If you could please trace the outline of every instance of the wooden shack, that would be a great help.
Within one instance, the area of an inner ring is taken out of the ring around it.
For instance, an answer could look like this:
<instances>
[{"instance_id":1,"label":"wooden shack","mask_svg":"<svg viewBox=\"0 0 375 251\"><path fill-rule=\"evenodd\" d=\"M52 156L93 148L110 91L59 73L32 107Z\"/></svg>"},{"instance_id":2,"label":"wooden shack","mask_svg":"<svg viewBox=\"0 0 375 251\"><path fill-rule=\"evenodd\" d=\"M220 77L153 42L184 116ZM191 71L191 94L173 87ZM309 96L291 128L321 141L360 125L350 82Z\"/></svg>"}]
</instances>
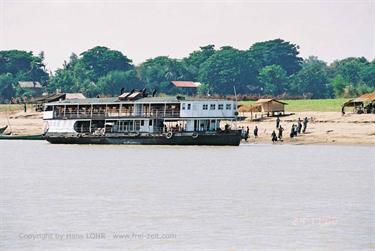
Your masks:
<instances>
[{"instance_id":1,"label":"wooden shack","mask_svg":"<svg viewBox=\"0 0 375 251\"><path fill-rule=\"evenodd\" d=\"M255 102L252 106L252 111L255 112L260 112L263 114L267 114L267 116L273 116L282 114L283 116L285 113L285 105L287 105L287 103L274 99L259 99L259 100Z\"/></svg>"},{"instance_id":2,"label":"wooden shack","mask_svg":"<svg viewBox=\"0 0 375 251\"><path fill-rule=\"evenodd\" d=\"M19 81L18 84L21 90L25 91L26 92L30 95L33 96L37 96L41 95L43 91L43 87L39 82L35 81Z\"/></svg>"},{"instance_id":3,"label":"wooden shack","mask_svg":"<svg viewBox=\"0 0 375 251\"><path fill-rule=\"evenodd\" d=\"M355 113L359 113L357 114L366 113L375 113L375 91L373 92L364 94L354 99L352 99L346 102L342 105L342 111L343 115L345 112L345 108L348 107L353 107L354 114Z\"/></svg>"}]
</instances>

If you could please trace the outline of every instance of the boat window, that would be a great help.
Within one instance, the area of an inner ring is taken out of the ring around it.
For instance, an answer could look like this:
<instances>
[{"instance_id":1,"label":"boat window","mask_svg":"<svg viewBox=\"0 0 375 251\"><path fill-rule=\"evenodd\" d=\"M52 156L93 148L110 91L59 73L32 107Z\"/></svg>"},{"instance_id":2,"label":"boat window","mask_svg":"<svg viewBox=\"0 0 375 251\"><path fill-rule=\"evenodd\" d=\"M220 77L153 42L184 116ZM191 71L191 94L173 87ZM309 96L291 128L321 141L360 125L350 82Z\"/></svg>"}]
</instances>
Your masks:
<instances>
[{"instance_id":1,"label":"boat window","mask_svg":"<svg viewBox=\"0 0 375 251\"><path fill-rule=\"evenodd\" d=\"M149 120L149 126L152 126L152 120Z\"/></svg>"},{"instance_id":2,"label":"boat window","mask_svg":"<svg viewBox=\"0 0 375 251\"><path fill-rule=\"evenodd\" d=\"M216 109L216 105L214 104L210 104L210 110L215 110Z\"/></svg>"},{"instance_id":3,"label":"boat window","mask_svg":"<svg viewBox=\"0 0 375 251\"><path fill-rule=\"evenodd\" d=\"M203 104L203 110L208 110L208 104Z\"/></svg>"},{"instance_id":4,"label":"boat window","mask_svg":"<svg viewBox=\"0 0 375 251\"><path fill-rule=\"evenodd\" d=\"M226 104L226 110L231 110L231 104Z\"/></svg>"},{"instance_id":5,"label":"boat window","mask_svg":"<svg viewBox=\"0 0 375 251\"><path fill-rule=\"evenodd\" d=\"M140 129L140 124L141 122L137 120L136 119L134 126L135 124L135 126L134 130L137 131L141 130Z\"/></svg>"},{"instance_id":6,"label":"boat window","mask_svg":"<svg viewBox=\"0 0 375 251\"><path fill-rule=\"evenodd\" d=\"M185 110L186 106L186 104L184 103L182 103L182 110Z\"/></svg>"},{"instance_id":7,"label":"boat window","mask_svg":"<svg viewBox=\"0 0 375 251\"><path fill-rule=\"evenodd\" d=\"M46 106L45 111L52 111L53 109L52 110L53 106Z\"/></svg>"},{"instance_id":8,"label":"boat window","mask_svg":"<svg viewBox=\"0 0 375 251\"><path fill-rule=\"evenodd\" d=\"M189 104L191 103L187 104L187 110L191 110L191 104Z\"/></svg>"},{"instance_id":9,"label":"boat window","mask_svg":"<svg viewBox=\"0 0 375 251\"><path fill-rule=\"evenodd\" d=\"M90 121L76 121L73 126L75 131L79 133L86 133L90 131Z\"/></svg>"},{"instance_id":10,"label":"boat window","mask_svg":"<svg viewBox=\"0 0 375 251\"><path fill-rule=\"evenodd\" d=\"M141 120L141 126L144 126L144 120Z\"/></svg>"},{"instance_id":11,"label":"boat window","mask_svg":"<svg viewBox=\"0 0 375 251\"><path fill-rule=\"evenodd\" d=\"M223 106L225 106L223 104L219 104L218 106L218 110L223 110Z\"/></svg>"}]
</instances>

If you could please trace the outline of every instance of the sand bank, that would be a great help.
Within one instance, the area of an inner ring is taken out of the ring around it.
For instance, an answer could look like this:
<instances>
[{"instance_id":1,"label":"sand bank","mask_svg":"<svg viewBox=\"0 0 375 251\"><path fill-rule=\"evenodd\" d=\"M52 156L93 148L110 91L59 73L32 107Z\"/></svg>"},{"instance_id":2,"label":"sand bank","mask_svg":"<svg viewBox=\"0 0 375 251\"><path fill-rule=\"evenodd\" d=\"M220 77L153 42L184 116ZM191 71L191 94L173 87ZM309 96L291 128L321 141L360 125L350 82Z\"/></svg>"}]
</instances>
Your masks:
<instances>
[{"instance_id":1,"label":"sand bank","mask_svg":"<svg viewBox=\"0 0 375 251\"><path fill-rule=\"evenodd\" d=\"M326 144L375 144L375 114L347 114L342 116L340 112L297 112L293 115L284 117L281 117L281 123L280 123L285 130L283 134L283 143L302 144ZM250 136L249 142L254 142L267 143L271 142L271 134L273 130L276 130L276 118L266 118L260 122L251 121L247 119L238 123L238 126L250 127ZM302 119L306 117L309 119L306 134L302 134L295 138L290 138L289 135L292 124L296 124L299 117ZM259 136L256 140L252 134L253 128L257 125L259 129Z\"/></svg>"}]
</instances>

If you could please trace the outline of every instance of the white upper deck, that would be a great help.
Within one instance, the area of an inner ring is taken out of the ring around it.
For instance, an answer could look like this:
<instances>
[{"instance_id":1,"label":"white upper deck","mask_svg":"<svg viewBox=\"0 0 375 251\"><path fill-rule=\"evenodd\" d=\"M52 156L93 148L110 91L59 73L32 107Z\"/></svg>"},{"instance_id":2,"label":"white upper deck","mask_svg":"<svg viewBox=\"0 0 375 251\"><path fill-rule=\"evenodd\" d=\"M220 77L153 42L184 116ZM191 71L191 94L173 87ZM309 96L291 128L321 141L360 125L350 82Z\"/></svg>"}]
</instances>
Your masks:
<instances>
[{"instance_id":1,"label":"white upper deck","mask_svg":"<svg viewBox=\"0 0 375 251\"><path fill-rule=\"evenodd\" d=\"M219 99L184 97L146 97L135 100L120 100L116 97L111 98L98 98L76 99L67 100L50 103L45 104L44 119L54 119L54 111L58 110L62 114L62 108L64 111L64 115L69 114L77 114L77 116L82 115L82 112L87 115L99 108L105 110L106 117L112 115L122 117L133 116L138 117L150 117L154 116L161 117L190 118L234 118L236 110L236 102L231 100ZM125 116L121 115L125 109L128 112Z\"/></svg>"}]
</instances>

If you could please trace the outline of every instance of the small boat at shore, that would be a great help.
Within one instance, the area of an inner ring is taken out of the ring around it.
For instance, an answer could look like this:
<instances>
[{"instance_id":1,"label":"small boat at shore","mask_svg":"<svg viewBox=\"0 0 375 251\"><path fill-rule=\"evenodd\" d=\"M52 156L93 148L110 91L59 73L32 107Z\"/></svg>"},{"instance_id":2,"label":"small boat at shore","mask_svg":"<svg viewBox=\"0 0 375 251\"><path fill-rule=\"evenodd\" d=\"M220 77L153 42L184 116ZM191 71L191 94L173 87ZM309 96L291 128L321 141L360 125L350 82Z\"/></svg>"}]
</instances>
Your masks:
<instances>
[{"instance_id":1,"label":"small boat at shore","mask_svg":"<svg viewBox=\"0 0 375 251\"><path fill-rule=\"evenodd\" d=\"M34 135L0 135L0 140L44 140L44 135L42 134L38 134Z\"/></svg>"}]
</instances>

